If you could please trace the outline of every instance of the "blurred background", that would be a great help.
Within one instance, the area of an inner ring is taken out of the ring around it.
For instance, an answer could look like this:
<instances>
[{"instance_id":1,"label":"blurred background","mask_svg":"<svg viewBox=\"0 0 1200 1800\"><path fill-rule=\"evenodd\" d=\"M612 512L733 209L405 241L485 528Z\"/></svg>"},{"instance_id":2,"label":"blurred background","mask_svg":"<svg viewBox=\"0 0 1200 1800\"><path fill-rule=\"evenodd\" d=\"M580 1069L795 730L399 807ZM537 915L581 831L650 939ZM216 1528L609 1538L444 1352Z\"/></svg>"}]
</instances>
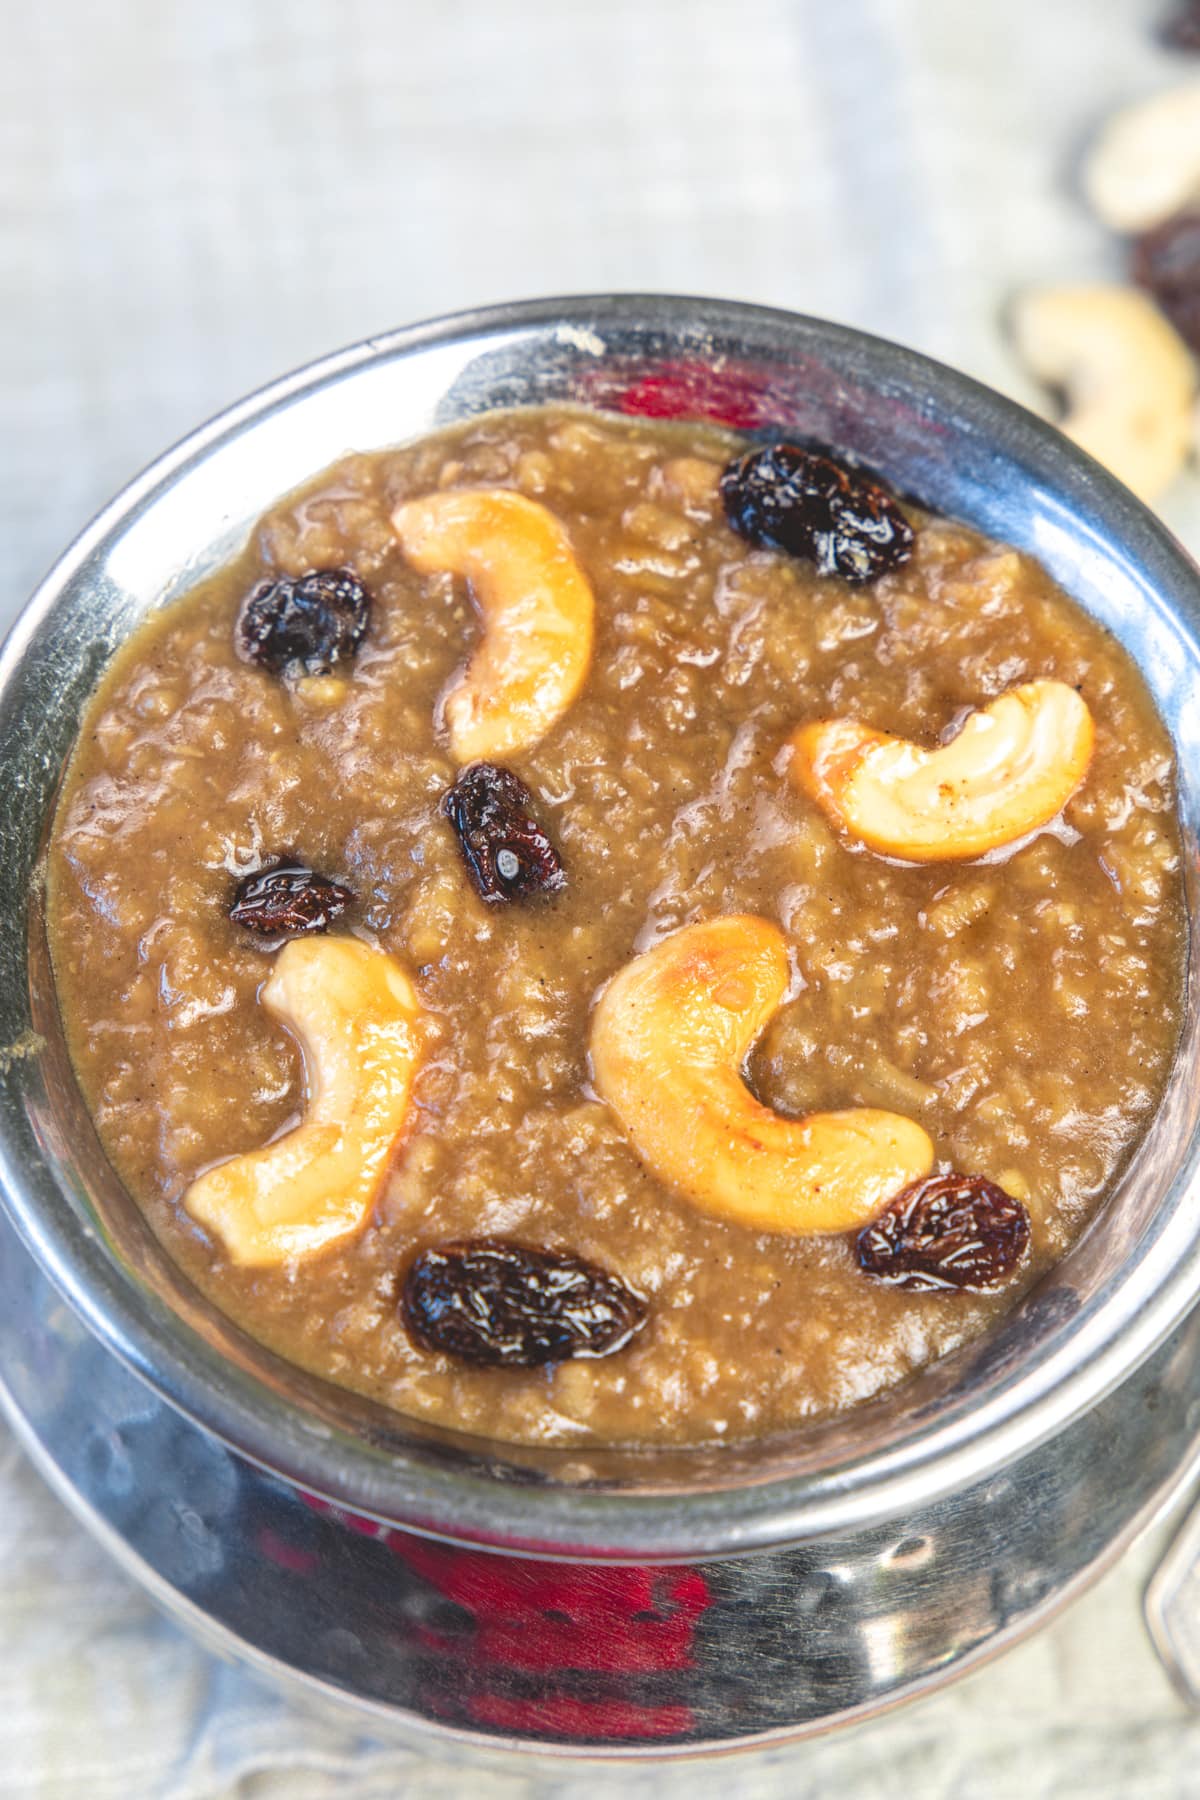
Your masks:
<instances>
[{"instance_id":1,"label":"blurred background","mask_svg":"<svg viewBox=\"0 0 1200 1800\"><path fill-rule=\"evenodd\" d=\"M1090 214L1077 191L1078 157L1100 123L1124 102L1200 70L1200 62L1161 49L1154 30L1174 0L614 0L596 7L559 0L134 0L44 0L7 9L0 72L0 189L4 203L2 321L6 418L0 491L10 609L92 511L152 455L223 405L282 371L351 340L434 313L532 294L642 288L752 299L833 317L904 340L1030 400L1000 330L1005 298L1025 284L1115 272L1123 249Z\"/></svg>"},{"instance_id":2,"label":"blurred background","mask_svg":"<svg viewBox=\"0 0 1200 1800\"><path fill-rule=\"evenodd\" d=\"M0 59L0 350L5 416L0 442L1 625L88 516L161 448L249 389L340 344L434 313L535 294L631 289L717 294L819 313L906 341L1036 405L1045 402L1017 367L1002 326L1007 299L1028 284L1119 276L1126 250L1087 210L1077 183L1081 153L1114 108L1200 74L1200 60L1164 50L1155 33L1173 0L517 0L109 0L47 0L6 9ZM0 1430L0 1783L4 1795L122 1800L461 1794L466 1777L427 1759L373 1749L290 1712L180 1638L67 1521ZM743 1794L988 1796L1200 1794L1200 1728L1174 1699L1142 1636L1137 1602L1152 1540L1040 1639L945 1696L839 1740L679 1777L689 1794L720 1786ZM1170 523L1200 549L1200 482L1185 474L1161 505ZM470 1783L505 1798L535 1791L506 1773Z\"/></svg>"}]
</instances>

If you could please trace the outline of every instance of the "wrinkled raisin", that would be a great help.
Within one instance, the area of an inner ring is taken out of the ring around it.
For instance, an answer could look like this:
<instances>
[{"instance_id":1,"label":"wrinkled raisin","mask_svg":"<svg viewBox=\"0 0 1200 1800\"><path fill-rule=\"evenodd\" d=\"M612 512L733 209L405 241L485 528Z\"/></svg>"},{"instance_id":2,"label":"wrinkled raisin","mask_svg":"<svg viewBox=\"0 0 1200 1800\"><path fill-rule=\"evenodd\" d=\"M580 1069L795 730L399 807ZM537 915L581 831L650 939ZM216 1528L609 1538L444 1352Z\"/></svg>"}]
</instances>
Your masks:
<instances>
[{"instance_id":1,"label":"wrinkled raisin","mask_svg":"<svg viewBox=\"0 0 1200 1800\"><path fill-rule=\"evenodd\" d=\"M1159 35L1162 42L1169 48L1193 53L1200 52L1200 0L1182 0L1176 10L1165 22L1160 29Z\"/></svg>"},{"instance_id":2,"label":"wrinkled raisin","mask_svg":"<svg viewBox=\"0 0 1200 1800\"><path fill-rule=\"evenodd\" d=\"M407 1272L401 1295L402 1314L409 1334L421 1347L479 1365L498 1367L534 1367L575 1357L601 1358L622 1348L646 1320L646 1302L617 1277L575 1255L496 1239L478 1239L429 1248L418 1255Z\"/></svg>"},{"instance_id":3,"label":"wrinkled raisin","mask_svg":"<svg viewBox=\"0 0 1200 1800\"><path fill-rule=\"evenodd\" d=\"M1137 283L1150 292L1170 321L1193 349L1200 351L1200 212L1192 211L1178 214L1140 236L1134 244L1132 271Z\"/></svg>"},{"instance_id":4,"label":"wrinkled raisin","mask_svg":"<svg viewBox=\"0 0 1200 1800\"><path fill-rule=\"evenodd\" d=\"M352 572L344 569L312 571L298 579L281 578L260 583L244 600L237 620L236 643L241 657L278 675L294 666L309 675L328 674L339 661L354 656L368 629L371 602L366 588Z\"/></svg>"},{"instance_id":5,"label":"wrinkled raisin","mask_svg":"<svg viewBox=\"0 0 1200 1800\"><path fill-rule=\"evenodd\" d=\"M978 1290L992 1287L1010 1274L1023 1257L1031 1235L1028 1214L1020 1202L984 1177L953 1174L929 1177L902 1190L857 1238L858 1261L865 1273L888 1284L911 1290L960 1289Z\"/></svg>"},{"instance_id":6,"label":"wrinkled raisin","mask_svg":"<svg viewBox=\"0 0 1200 1800\"><path fill-rule=\"evenodd\" d=\"M265 938L289 937L325 931L355 898L353 892L330 879L301 865L280 863L245 877L238 885L229 914L230 920Z\"/></svg>"},{"instance_id":7,"label":"wrinkled raisin","mask_svg":"<svg viewBox=\"0 0 1200 1800\"><path fill-rule=\"evenodd\" d=\"M813 562L821 575L838 575L854 585L869 582L905 564L912 553L914 531L895 501L876 482L846 470L827 457L787 442L748 451L728 464L721 478L721 494L727 518L733 530L756 546L774 548Z\"/></svg>"},{"instance_id":8,"label":"wrinkled raisin","mask_svg":"<svg viewBox=\"0 0 1200 1800\"><path fill-rule=\"evenodd\" d=\"M554 845L532 815L533 798L525 784L513 772L492 763L478 762L464 769L442 799L440 807L455 829L469 873L483 901L492 904L560 891L566 886L566 874Z\"/></svg>"}]
</instances>

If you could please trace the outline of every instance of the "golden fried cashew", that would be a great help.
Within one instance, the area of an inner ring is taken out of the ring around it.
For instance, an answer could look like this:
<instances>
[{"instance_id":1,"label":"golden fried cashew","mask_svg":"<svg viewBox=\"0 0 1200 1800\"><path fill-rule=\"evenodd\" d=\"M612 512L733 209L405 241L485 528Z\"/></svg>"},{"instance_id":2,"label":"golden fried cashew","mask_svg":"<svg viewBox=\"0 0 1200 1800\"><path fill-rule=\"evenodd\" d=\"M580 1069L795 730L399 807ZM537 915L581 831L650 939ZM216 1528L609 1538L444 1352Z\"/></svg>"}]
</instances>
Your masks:
<instances>
[{"instance_id":1,"label":"golden fried cashew","mask_svg":"<svg viewBox=\"0 0 1200 1800\"><path fill-rule=\"evenodd\" d=\"M755 1101L742 1078L743 1061L787 991L788 969L784 938L775 925L754 916L729 916L679 929L625 966L605 987L594 1013L590 1049L595 1086L622 1124L638 1154L656 1175L702 1211L763 1231L803 1235L851 1230L865 1224L895 1192L930 1171L934 1146L922 1128L904 1116L865 1108L787 1119Z\"/></svg>"},{"instance_id":2,"label":"golden fried cashew","mask_svg":"<svg viewBox=\"0 0 1200 1800\"><path fill-rule=\"evenodd\" d=\"M1012 690L970 716L953 740L932 751L847 718L810 724L792 734L790 775L832 821L876 851L917 862L971 858L1013 842L1054 818L1081 782L1091 758L1095 730L1088 707L1075 689L1060 681L1043 678Z\"/></svg>"},{"instance_id":3,"label":"golden fried cashew","mask_svg":"<svg viewBox=\"0 0 1200 1800\"><path fill-rule=\"evenodd\" d=\"M408 1111L410 1091L418 1059L418 1000L407 976L391 956L349 937L293 939L281 951L260 996L268 1010L299 1037L304 1057L308 1105L303 1122L275 1142L215 1166L193 1183L183 1198L186 1209L199 1222L220 1237L233 1261L246 1266L270 1265L317 1251L363 1226Z\"/></svg>"},{"instance_id":4,"label":"golden fried cashew","mask_svg":"<svg viewBox=\"0 0 1200 1800\"><path fill-rule=\"evenodd\" d=\"M465 672L447 694L443 705L453 753L460 762L504 758L535 745L567 711L585 681L593 644L593 595L561 524L544 506L512 490L446 490L400 505L391 519L407 560L422 574L446 571L466 577L483 617L485 636Z\"/></svg>"},{"instance_id":5,"label":"golden fried cashew","mask_svg":"<svg viewBox=\"0 0 1200 1800\"><path fill-rule=\"evenodd\" d=\"M1116 231L1134 233L1152 229L1200 197L1200 82L1193 82L1155 94L1123 109L1108 123L1085 159L1082 185L1099 219Z\"/></svg>"},{"instance_id":6,"label":"golden fried cashew","mask_svg":"<svg viewBox=\"0 0 1200 1800\"><path fill-rule=\"evenodd\" d=\"M1066 394L1066 412L1059 424L1064 433L1146 500L1155 499L1181 470L1188 452L1196 372L1184 341L1145 295L1129 287L1094 285L1038 290L1020 297L1012 312L1016 349L1036 378Z\"/></svg>"}]
</instances>

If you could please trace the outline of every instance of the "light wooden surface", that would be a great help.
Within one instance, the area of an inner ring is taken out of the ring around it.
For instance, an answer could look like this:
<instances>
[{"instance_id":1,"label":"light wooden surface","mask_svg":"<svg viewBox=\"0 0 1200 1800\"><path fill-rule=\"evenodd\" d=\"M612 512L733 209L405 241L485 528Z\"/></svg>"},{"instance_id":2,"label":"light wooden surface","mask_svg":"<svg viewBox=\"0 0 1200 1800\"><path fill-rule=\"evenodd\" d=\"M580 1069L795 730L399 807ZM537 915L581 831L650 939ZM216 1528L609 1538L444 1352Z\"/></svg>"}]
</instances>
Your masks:
<instances>
[{"instance_id":1,"label":"light wooden surface","mask_svg":"<svg viewBox=\"0 0 1200 1800\"><path fill-rule=\"evenodd\" d=\"M0 441L1 622L91 511L168 442L253 385L338 344L435 311L537 293L632 288L718 293L828 314L911 342L1027 399L998 324L1005 296L1025 282L1110 273L1119 251L1087 215L1073 185L1080 146L1112 105L1199 70L1153 45L1154 0L614 0L588 8L571 0L116 0L47 0L8 10L0 43ZM188 1644L105 1562L0 1437L0 1790L7 1800L224 1800L228 1796L377 1800L477 1792L499 1800L550 1790L516 1773L471 1779L427 1759L356 1743L291 1712ZM1200 1795L1200 1724L1177 1704L1140 1631L1139 1588L1154 1548L1147 1542L1040 1638L946 1694L859 1731L771 1757L613 1780L624 1792L952 1799ZM1190 477L1167 500L1165 515L1200 548L1200 485ZM594 1776L555 1780L554 1792L585 1795L609 1785Z\"/></svg>"}]
</instances>

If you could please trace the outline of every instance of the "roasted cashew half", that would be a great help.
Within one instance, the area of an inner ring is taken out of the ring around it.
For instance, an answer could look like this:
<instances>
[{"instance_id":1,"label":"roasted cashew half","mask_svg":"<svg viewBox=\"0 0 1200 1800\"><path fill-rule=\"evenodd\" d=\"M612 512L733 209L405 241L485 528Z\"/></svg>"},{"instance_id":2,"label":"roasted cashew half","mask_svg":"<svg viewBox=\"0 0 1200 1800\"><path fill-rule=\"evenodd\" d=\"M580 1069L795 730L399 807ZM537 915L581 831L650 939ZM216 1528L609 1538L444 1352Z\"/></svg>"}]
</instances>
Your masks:
<instances>
[{"instance_id":1,"label":"roasted cashew half","mask_svg":"<svg viewBox=\"0 0 1200 1800\"><path fill-rule=\"evenodd\" d=\"M504 489L445 490L402 504L393 514L393 525L409 563L423 574L446 571L466 577L484 619L484 638L465 672L445 696L444 711L454 756L461 762L502 759L533 746L565 714L585 681L593 644L593 595L562 525L546 507L518 493Z\"/></svg>"},{"instance_id":2,"label":"roasted cashew half","mask_svg":"<svg viewBox=\"0 0 1200 1800\"><path fill-rule=\"evenodd\" d=\"M894 1193L930 1171L934 1147L922 1127L900 1115L864 1108L787 1119L756 1101L743 1082L743 1061L787 990L788 968L784 937L771 922L743 914L683 927L625 966L606 986L595 1009L590 1046L595 1088L620 1120L638 1154L659 1178L704 1212L762 1231L804 1235L846 1231L863 1226Z\"/></svg>"},{"instance_id":3,"label":"roasted cashew half","mask_svg":"<svg viewBox=\"0 0 1200 1800\"><path fill-rule=\"evenodd\" d=\"M197 1179L183 1196L186 1209L200 1223L220 1237L233 1261L246 1266L272 1265L317 1251L364 1225L391 1152L404 1125L418 1056L418 1001L408 977L390 956L350 937L295 939L284 946L260 995L264 1006L299 1038L304 1058L308 1105L303 1122L270 1145L219 1164Z\"/></svg>"},{"instance_id":4,"label":"roasted cashew half","mask_svg":"<svg viewBox=\"0 0 1200 1800\"><path fill-rule=\"evenodd\" d=\"M1088 199L1102 221L1116 231L1134 233L1151 229L1200 197L1200 83L1194 82L1156 94L1123 109L1109 122L1087 156L1082 178Z\"/></svg>"},{"instance_id":5,"label":"roasted cashew half","mask_svg":"<svg viewBox=\"0 0 1200 1800\"><path fill-rule=\"evenodd\" d=\"M953 740L932 751L847 718L805 725L792 736L790 775L835 823L876 851L917 862L971 858L1015 841L1055 817L1082 780L1092 755L1094 728L1089 709L1076 690L1063 682L1043 679L1015 688L970 716Z\"/></svg>"},{"instance_id":6,"label":"roasted cashew half","mask_svg":"<svg viewBox=\"0 0 1200 1800\"><path fill-rule=\"evenodd\" d=\"M1064 433L1113 472L1143 499L1154 500L1182 469L1189 447L1191 405L1196 385L1193 362L1184 341L1145 295L1128 287L1096 285L1039 290L1020 297L1012 312L1016 348L1035 377L1066 394L1066 413L1059 425Z\"/></svg>"}]
</instances>

